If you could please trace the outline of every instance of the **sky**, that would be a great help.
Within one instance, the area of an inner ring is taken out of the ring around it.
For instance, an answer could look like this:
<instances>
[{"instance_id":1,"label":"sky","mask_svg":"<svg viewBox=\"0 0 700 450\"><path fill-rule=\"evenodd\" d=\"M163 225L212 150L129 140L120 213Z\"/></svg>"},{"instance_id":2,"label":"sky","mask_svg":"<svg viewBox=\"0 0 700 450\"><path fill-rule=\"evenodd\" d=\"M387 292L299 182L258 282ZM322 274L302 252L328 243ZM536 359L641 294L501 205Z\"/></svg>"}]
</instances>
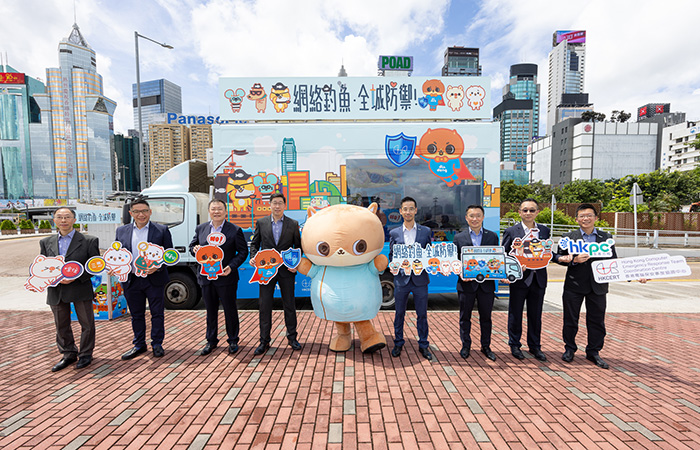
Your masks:
<instances>
[{"instance_id":1,"label":"sky","mask_svg":"<svg viewBox=\"0 0 700 450\"><path fill-rule=\"evenodd\" d=\"M134 31L174 47L171 51L139 38L141 81L165 78L182 87L183 114L218 115L218 77L255 76L336 76L343 63L349 76L376 76L378 55L406 55L414 57L414 76L439 76L446 46L479 47L483 75L491 78L493 107L498 103L512 64L537 63L541 87L542 131L546 120L548 59L554 30L587 30L585 90L596 111L610 115L612 110L624 110L636 116L636 108L648 103L671 103L671 110L686 112L688 120L700 120L700 36L697 32L697 2L693 0L667 0L663 2L644 0L596 0L572 2L541 0L355 0L351 1L321 0L6 0L0 1L0 54L14 69L45 81L47 67L58 67L58 42L69 35L75 20L87 42L97 53L97 69L104 79L104 94L119 104L115 113L115 132L125 133L134 126L130 87L136 82L135 67Z\"/></svg>"}]
</instances>

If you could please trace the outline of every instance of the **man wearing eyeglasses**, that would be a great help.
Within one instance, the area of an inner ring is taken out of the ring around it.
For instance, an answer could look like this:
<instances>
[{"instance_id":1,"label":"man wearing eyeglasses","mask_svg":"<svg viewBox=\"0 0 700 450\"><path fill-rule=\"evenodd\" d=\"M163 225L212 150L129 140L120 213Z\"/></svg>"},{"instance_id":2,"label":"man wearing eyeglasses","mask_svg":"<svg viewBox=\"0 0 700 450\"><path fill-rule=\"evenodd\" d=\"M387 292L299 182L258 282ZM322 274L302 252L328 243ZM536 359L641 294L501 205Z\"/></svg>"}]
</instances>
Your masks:
<instances>
[{"instance_id":1,"label":"man wearing eyeglasses","mask_svg":"<svg viewBox=\"0 0 700 450\"><path fill-rule=\"evenodd\" d=\"M131 316L131 323L134 336L133 343L134 347L122 355L122 360L129 360L147 351L145 311L147 299L151 317L151 344L154 357L164 357L163 341L165 332L164 323L164 289L169 280L169 275L164 265L159 268L153 267L146 269L146 278L135 276L132 269L127 281L122 283L124 289L124 293ZM118 228L116 232L116 240L132 253L134 264L138 255L138 243L145 242L155 244L167 249L173 246L171 234L167 226L155 223L150 221L152 211L147 201L141 197L130 203L130 212L133 222Z\"/></svg>"},{"instance_id":2,"label":"man wearing eyeglasses","mask_svg":"<svg viewBox=\"0 0 700 450\"><path fill-rule=\"evenodd\" d=\"M547 284L547 267L537 270L525 269L522 278L509 285L508 334L512 356L522 361L525 357L521 350L522 318L525 303L527 306L527 342L530 353L538 360L543 362L547 359L541 348L541 332L542 324L541 320L545 291ZM521 202L518 211L522 221L505 230L502 243L506 254L510 253L514 239L530 236L533 242L550 239L550 229L544 225L535 223L535 219L539 211L539 206L535 199L529 198ZM559 257L555 254L555 261Z\"/></svg>"},{"instance_id":3,"label":"man wearing eyeglasses","mask_svg":"<svg viewBox=\"0 0 700 450\"><path fill-rule=\"evenodd\" d=\"M407 275L402 271L394 276L395 294L394 347L391 352L393 357L400 356L404 343L404 325L408 296L412 292L417 318L416 326L418 333L419 352L425 359L432 360L432 355L429 349L427 311L429 275L425 270L418 275L411 273ZM412 245L416 243L425 248L432 240L432 232L430 228L416 223L415 218L417 211L417 204L414 198L404 197L400 204L400 213L403 219L403 226L394 228L390 231L390 238L389 247L390 251L389 260L393 258L393 245L398 244Z\"/></svg>"}]
</instances>

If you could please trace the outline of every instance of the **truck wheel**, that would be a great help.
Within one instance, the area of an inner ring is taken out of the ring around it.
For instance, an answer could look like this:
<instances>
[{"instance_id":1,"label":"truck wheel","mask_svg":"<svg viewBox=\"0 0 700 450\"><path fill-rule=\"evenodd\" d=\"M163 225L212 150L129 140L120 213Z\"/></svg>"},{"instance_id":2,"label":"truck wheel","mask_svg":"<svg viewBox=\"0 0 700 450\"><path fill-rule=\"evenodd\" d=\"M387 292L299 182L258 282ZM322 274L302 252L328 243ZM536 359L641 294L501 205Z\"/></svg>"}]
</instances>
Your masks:
<instances>
[{"instance_id":1,"label":"truck wheel","mask_svg":"<svg viewBox=\"0 0 700 450\"><path fill-rule=\"evenodd\" d=\"M380 282L382 289L382 302L381 309L391 309L395 306L394 287L393 276L384 274L380 278Z\"/></svg>"},{"instance_id":2,"label":"truck wheel","mask_svg":"<svg viewBox=\"0 0 700 450\"><path fill-rule=\"evenodd\" d=\"M508 279L510 282L514 282L516 279L516 277L515 276L511 274L512 275L508 275Z\"/></svg>"},{"instance_id":3,"label":"truck wheel","mask_svg":"<svg viewBox=\"0 0 700 450\"><path fill-rule=\"evenodd\" d=\"M479 274L476 276L476 280L480 282L484 280L485 278L483 274Z\"/></svg>"},{"instance_id":4,"label":"truck wheel","mask_svg":"<svg viewBox=\"0 0 700 450\"><path fill-rule=\"evenodd\" d=\"M198 289L197 285L192 277L185 273L179 272L170 273L170 280L165 287L165 307L169 309L181 310L192 309L196 306L199 301Z\"/></svg>"}]
</instances>

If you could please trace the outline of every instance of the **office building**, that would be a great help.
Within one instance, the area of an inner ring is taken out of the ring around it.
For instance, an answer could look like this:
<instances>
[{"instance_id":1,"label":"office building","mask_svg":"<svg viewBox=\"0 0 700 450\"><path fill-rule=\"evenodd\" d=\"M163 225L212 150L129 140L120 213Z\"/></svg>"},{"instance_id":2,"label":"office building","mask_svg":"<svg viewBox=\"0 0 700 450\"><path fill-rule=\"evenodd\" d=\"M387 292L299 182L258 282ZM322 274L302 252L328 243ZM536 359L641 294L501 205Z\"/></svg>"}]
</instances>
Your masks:
<instances>
[{"instance_id":1,"label":"office building","mask_svg":"<svg viewBox=\"0 0 700 450\"><path fill-rule=\"evenodd\" d=\"M140 171L139 167L140 161L139 143L138 132L134 132L134 136L125 136L121 134L115 134L114 139L115 153L114 151L116 176L117 183L116 190L121 191L126 191L137 192L141 191L140 184Z\"/></svg>"},{"instance_id":2,"label":"office building","mask_svg":"<svg viewBox=\"0 0 700 450\"><path fill-rule=\"evenodd\" d=\"M479 63L479 48L469 48L458 46L454 46L446 48L444 55L444 64L442 70L442 76L481 76L482 69Z\"/></svg>"},{"instance_id":3,"label":"office building","mask_svg":"<svg viewBox=\"0 0 700 450\"><path fill-rule=\"evenodd\" d=\"M537 64L518 64L511 66L509 84L503 88L503 101L493 109L494 120L500 122L500 145L501 161L513 162L516 170L525 170L527 147L539 133L540 87L537 81Z\"/></svg>"},{"instance_id":4,"label":"office building","mask_svg":"<svg viewBox=\"0 0 700 450\"><path fill-rule=\"evenodd\" d=\"M189 128L185 125L175 124L157 123L149 125L148 133L150 138L148 143L150 158L150 179L154 181L161 175L174 166L191 158L190 151L190 137Z\"/></svg>"},{"instance_id":5,"label":"office building","mask_svg":"<svg viewBox=\"0 0 700 450\"><path fill-rule=\"evenodd\" d=\"M662 137L662 148L661 169L672 171L688 171L700 166L700 150L691 146L690 143L700 138L700 121L693 122L684 122L661 129Z\"/></svg>"},{"instance_id":6,"label":"office building","mask_svg":"<svg viewBox=\"0 0 700 450\"><path fill-rule=\"evenodd\" d=\"M663 129L670 126L680 124L686 122L686 114L683 112L670 112L670 103L649 103L637 109L637 122L657 123L660 131L657 137L657 152L656 169L664 169L668 168L669 159L667 151L669 147L662 144L662 139L664 135Z\"/></svg>"},{"instance_id":7,"label":"office building","mask_svg":"<svg viewBox=\"0 0 700 450\"><path fill-rule=\"evenodd\" d=\"M564 94L584 94L584 83L586 50L585 43L586 31L556 31L553 35L553 47L549 55L548 101L547 110L547 135L551 132L554 125L560 120L572 117L578 117L587 108L592 109L592 105L588 105L588 97L563 97ZM556 116L559 108L565 109L559 112L560 119Z\"/></svg>"},{"instance_id":8,"label":"office building","mask_svg":"<svg viewBox=\"0 0 700 450\"><path fill-rule=\"evenodd\" d=\"M150 185L153 179L150 178L151 169L150 171L149 139L148 132L150 124L162 122L165 115L169 113L182 114L182 95L180 86L165 79L140 82L142 126L145 136L143 136L143 143L145 151L145 162L146 184ZM134 129L139 131L138 113L137 84L132 85Z\"/></svg>"},{"instance_id":9,"label":"office building","mask_svg":"<svg viewBox=\"0 0 700 450\"><path fill-rule=\"evenodd\" d=\"M513 181L517 185L525 185L529 184L529 172L525 170L519 169L517 168L515 163L510 161L502 161L500 164L500 180L502 185L504 181Z\"/></svg>"},{"instance_id":10,"label":"office building","mask_svg":"<svg viewBox=\"0 0 700 450\"><path fill-rule=\"evenodd\" d=\"M212 126L207 124L208 125L190 125L189 129L190 139L190 159L198 159L203 161L207 161L207 150L212 149Z\"/></svg>"},{"instance_id":11,"label":"office building","mask_svg":"<svg viewBox=\"0 0 700 450\"><path fill-rule=\"evenodd\" d=\"M654 123L619 122L582 122L580 118L570 118L556 124L550 135L536 141L529 147L527 164L531 182L541 181L552 186L561 186L575 180L605 180L655 171L656 151L656 142L658 131L658 125Z\"/></svg>"},{"instance_id":12,"label":"office building","mask_svg":"<svg viewBox=\"0 0 700 450\"><path fill-rule=\"evenodd\" d=\"M59 68L47 68L47 90L50 97L53 149L54 149L57 198L79 198L87 201L111 193L114 181L113 157L111 153L113 146L113 116L116 105L114 101L104 96L102 76L97 73L95 53L81 34L78 25L74 24L69 37L59 42Z\"/></svg>"}]
</instances>

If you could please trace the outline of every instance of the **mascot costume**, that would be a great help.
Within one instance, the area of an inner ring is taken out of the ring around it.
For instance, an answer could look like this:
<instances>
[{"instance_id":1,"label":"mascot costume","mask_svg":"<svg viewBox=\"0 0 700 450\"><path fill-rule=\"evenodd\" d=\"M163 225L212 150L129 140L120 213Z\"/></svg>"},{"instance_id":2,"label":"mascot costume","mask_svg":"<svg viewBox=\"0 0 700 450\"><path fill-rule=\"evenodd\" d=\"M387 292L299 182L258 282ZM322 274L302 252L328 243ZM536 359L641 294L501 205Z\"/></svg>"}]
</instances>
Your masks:
<instances>
[{"instance_id":1,"label":"mascot costume","mask_svg":"<svg viewBox=\"0 0 700 450\"><path fill-rule=\"evenodd\" d=\"M359 337L361 350L365 353L374 352L386 346L385 336L374 329L370 320L377 316L382 303L382 290L378 274L388 266L388 258L380 253L384 244L384 234L381 222L376 213L378 206L373 202L368 208L351 205L334 205L317 212L312 206L308 210L308 218L304 226L301 241L305 256L297 270L311 279L311 298L315 314L320 318L336 322L337 335L331 340L329 347L332 351L341 352L349 350L352 344L351 327L353 323Z\"/></svg>"}]
</instances>

